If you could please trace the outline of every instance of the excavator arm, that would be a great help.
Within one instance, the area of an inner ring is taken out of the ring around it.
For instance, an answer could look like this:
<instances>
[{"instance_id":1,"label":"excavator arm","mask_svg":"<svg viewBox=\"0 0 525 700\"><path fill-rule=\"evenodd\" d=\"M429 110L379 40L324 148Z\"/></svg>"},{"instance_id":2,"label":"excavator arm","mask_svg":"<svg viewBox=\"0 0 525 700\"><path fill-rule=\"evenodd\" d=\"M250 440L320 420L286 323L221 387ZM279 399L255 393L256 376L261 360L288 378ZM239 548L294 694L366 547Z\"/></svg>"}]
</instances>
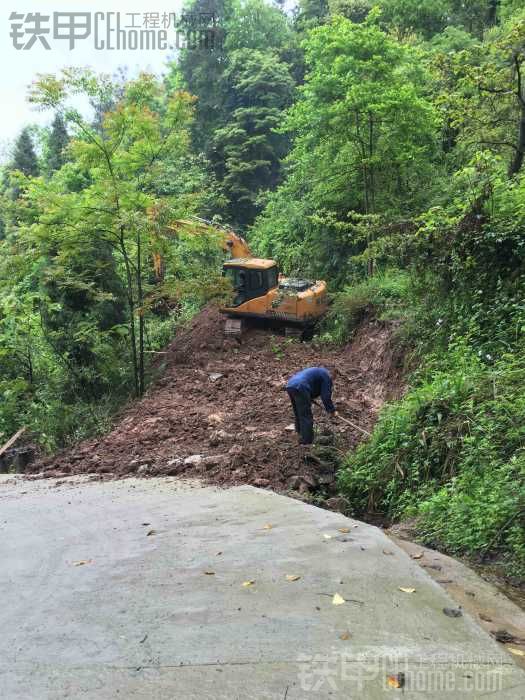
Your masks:
<instances>
[{"instance_id":1,"label":"excavator arm","mask_svg":"<svg viewBox=\"0 0 525 700\"><path fill-rule=\"evenodd\" d=\"M245 239L237 234L229 228L198 218L185 220L182 219L173 221L171 225L167 226L166 235L176 236L183 232L198 235L209 233L218 234L220 244L223 250L228 254L230 258L252 258L253 256ZM153 264L157 280L162 280L163 276L163 262L162 255L158 252L153 252Z\"/></svg>"}]
</instances>

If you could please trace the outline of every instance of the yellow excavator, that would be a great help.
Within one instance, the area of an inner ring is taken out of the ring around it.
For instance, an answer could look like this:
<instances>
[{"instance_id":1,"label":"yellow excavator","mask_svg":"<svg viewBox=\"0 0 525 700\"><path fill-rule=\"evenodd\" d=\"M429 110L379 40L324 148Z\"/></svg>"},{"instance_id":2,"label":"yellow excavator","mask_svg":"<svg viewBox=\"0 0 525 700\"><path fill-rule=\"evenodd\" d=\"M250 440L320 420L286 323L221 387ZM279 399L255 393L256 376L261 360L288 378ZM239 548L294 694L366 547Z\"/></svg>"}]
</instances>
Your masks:
<instances>
[{"instance_id":1,"label":"yellow excavator","mask_svg":"<svg viewBox=\"0 0 525 700\"><path fill-rule=\"evenodd\" d=\"M245 239L230 229L202 219L175 221L169 228L172 234L185 233L218 233L221 246L229 256L223 265L223 275L230 280L234 292L231 304L220 309L226 317L225 331L226 335L241 335L249 319L256 319L268 322L271 326L284 328L287 335L298 336L308 339L313 333L315 325L326 312L328 304L326 282L283 277L279 272L277 263L273 259L254 258ZM156 271L160 272L162 263L159 255L154 260Z\"/></svg>"}]
</instances>

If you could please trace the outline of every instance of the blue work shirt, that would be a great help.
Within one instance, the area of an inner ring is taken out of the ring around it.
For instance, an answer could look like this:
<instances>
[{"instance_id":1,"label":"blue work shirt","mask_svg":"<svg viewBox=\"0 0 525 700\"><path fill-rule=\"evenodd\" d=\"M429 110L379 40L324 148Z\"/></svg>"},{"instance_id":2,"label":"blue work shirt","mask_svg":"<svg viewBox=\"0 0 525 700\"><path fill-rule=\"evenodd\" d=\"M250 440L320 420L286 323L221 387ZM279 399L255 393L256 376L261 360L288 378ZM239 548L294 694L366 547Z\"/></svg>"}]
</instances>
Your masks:
<instances>
[{"instance_id":1,"label":"blue work shirt","mask_svg":"<svg viewBox=\"0 0 525 700\"><path fill-rule=\"evenodd\" d=\"M325 368L319 367L312 367L303 370L297 373L290 378L285 388L306 392L312 400L321 397L325 408L328 413L332 413L336 410L331 398L333 385L331 375Z\"/></svg>"}]
</instances>

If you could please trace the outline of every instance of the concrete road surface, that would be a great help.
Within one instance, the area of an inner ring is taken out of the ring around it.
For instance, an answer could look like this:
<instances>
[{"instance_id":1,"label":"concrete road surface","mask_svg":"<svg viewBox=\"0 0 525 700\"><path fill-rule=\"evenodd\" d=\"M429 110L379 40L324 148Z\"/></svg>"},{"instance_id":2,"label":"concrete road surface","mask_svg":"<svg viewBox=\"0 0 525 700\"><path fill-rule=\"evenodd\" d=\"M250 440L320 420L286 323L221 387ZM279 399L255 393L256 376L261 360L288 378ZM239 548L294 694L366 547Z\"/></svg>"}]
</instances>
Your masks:
<instances>
[{"instance_id":1,"label":"concrete road surface","mask_svg":"<svg viewBox=\"0 0 525 700\"><path fill-rule=\"evenodd\" d=\"M223 491L164 479L90 482L84 479L33 482L4 480L0 484L0 699L5 700L105 699L184 700L293 700L313 698L525 698L525 673L516 667L511 657L466 614L449 618L442 609L457 607L444 590L377 528L249 486Z\"/></svg>"}]
</instances>

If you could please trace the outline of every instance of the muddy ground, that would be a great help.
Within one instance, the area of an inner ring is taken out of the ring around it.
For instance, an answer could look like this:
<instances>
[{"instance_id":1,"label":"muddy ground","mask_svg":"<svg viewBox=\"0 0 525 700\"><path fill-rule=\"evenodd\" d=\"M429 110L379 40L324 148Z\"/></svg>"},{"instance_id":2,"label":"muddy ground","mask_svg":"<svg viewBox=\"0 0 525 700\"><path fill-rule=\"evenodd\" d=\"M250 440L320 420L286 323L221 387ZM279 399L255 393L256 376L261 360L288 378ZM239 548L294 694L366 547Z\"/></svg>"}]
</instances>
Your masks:
<instances>
[{"instance_id":1,"label":"muddy ground","mask_svg":"<svg viewBox=\"0 0 525 700\"><path fill-rule=\"evenodd\" d=\"M298 447L296 434L289 429L294 417L283 385L289 376L303 367L322 364L336 371L334 399L341 414L366 431L371 428L383 403L402 392L400 371L391 342L392 326L375 321L367 321L360 327L351 343L344 347L303 343L263 330L251 330L241 339L224 339L223 318L215 308L207 308L195 318L189 327L178 335L166 352L159 356L164 365L161 378L151 386L142 400L130 404L117 418L110 434L85 441L53 457L34 464L32 470L46 476L92 473L102 475L181 475L199 478L209 483L228 485L245 483L281 491L292 489L304 493L322 489L329 495L334 483L334 466L340 456L363 439L364 434L340 421L333 425L320 408L313 408L321 446L313 455Z\"/></svg>"}]
</instances>

